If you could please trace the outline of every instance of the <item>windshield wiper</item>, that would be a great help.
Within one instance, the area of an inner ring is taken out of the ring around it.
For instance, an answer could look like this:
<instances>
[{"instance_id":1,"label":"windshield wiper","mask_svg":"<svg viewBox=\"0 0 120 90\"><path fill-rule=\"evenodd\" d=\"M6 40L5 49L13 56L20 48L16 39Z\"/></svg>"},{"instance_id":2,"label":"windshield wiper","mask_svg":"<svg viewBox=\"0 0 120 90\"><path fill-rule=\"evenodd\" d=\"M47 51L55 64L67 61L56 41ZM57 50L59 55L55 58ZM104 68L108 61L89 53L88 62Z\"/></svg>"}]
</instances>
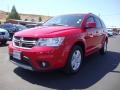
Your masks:
<instances>
[{"instance_id":1,"label":"windshield wiper","mask_svg":"<svg viewBox=\"0 0 120 90\"><path fill-rule=\"evenodd\" d=\"M60 24L59 24L54 23L50 25L54 26L67 26L69 25Z\"/></svg>"}]
</instances>

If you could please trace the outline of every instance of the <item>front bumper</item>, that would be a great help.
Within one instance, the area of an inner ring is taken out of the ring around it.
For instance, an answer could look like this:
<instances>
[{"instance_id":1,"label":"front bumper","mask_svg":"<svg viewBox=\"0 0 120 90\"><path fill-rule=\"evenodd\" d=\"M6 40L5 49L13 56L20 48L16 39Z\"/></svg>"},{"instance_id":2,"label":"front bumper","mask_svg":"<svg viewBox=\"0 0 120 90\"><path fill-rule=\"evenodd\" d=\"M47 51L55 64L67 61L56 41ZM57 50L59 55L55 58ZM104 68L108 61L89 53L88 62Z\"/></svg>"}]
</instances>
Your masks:
<instances>
[{"instance_id":1,"label":"front bumper","mask_svg":"<svg viewBox=\"0 0 120 90\"><path fill-rule=\"evenodd\" d=\"M34 71L34 69L30 66L29 66L15 62L11 60L11 62L20 67L28 70Z\"/></svg>"},{"instance_id":2,"label":"front bumper","mask_svg":"<svg viewBox=\"0 0 120 90\"><path fill-rule=\"evenodd\" d=\"M20 67L24 68L24 69L39 71L51 70L60 68L64 66L66 62L67 58L67 54L68 55L65 49L64 50L64 46L58 47L34 47L30 49L26 49L15 47L11 44L10 43L9 48L10 61ZM16 60L18 59L13 58L13 52L16 51L16 50L21 52L21 60Z\"/></svg>"}]
</instances>

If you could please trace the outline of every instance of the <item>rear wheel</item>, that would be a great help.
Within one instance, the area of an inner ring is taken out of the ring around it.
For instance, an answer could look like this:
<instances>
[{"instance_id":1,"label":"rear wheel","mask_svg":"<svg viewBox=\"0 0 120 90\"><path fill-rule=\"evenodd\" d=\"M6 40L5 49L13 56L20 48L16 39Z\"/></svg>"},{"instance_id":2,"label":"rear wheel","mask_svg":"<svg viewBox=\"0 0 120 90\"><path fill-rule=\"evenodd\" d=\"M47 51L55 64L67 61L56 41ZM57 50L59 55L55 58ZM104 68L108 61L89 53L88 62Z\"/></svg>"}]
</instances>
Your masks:
<instances>
[{"instance_id":1,"label":"rear wheel","mask_svg":"<svg viewBox=\"0 0 120 90\"><path fill-rule=\"evenodd\" d=\"M66 65L64 69L65 73L70 74L72 74L77 72L81 69L80 68L82 62L83 56L83 52L81 47L77 45L73 47L68 57L68 60Z\"/></svg>"},{"instance_id":2,"label":"rear wheel","mask_svg":"<svg viewBox=\"0 0 120 90\"><path fill-rule=\"evenodd\" d=\"M106 40L103 46L100 50L100 54L103 55L107 52L107 43Z\"/></svg>"}]
</instances>

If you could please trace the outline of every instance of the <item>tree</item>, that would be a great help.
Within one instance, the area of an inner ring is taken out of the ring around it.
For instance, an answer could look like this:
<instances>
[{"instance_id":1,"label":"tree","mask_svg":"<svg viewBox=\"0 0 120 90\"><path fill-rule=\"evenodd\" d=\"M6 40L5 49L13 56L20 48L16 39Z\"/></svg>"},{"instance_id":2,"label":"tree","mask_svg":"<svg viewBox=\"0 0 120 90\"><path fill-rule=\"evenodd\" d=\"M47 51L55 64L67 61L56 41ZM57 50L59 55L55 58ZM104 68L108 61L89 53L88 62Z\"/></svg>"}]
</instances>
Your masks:
<instances>
[{"instance_id":1,"label":"tree","mask_svg":"<svg viewBox=\"0 0 120 90\"><path fill-rule=\"evenodd\" d=\"M11 12L11 14L10 12L7 18L7 20L10 19L15 19L20 20L20 17L16 10L15 6L13 6Z\"/></svg>"},{"instance_id":2,"label":"tree","mask_svg":"<svg viewBox=\"0 0 120 90\"><path fill-rule=\"evenodd\" d=\"M41 16L39 16L39 22L43 21L42 20Z\"/></svg>"}]
</instances>

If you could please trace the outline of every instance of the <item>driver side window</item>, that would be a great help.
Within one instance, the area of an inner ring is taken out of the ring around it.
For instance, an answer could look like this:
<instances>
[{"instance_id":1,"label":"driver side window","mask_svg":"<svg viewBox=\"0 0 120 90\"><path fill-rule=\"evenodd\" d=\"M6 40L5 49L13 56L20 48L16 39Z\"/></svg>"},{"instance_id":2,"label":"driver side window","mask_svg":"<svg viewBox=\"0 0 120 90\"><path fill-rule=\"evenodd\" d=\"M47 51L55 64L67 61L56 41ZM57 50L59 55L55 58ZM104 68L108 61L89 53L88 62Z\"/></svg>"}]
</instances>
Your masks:
<instances>
[{"instance_id":1,"label":"driver side window","mask_svg":"<svg viewBox=\"0 0 120 90\"><path fill-rule=\"evenodd\" d=\"M86 23L89 22L95 22L93 17L88 17Z\"/></svg>"},{"instance_id":2,"label":"driver side window","mask_svg":"<svg viewBox=\"0 0 120 90\"><path fill-rule=\"evenodd\" d=\"M93 17L91 16L87 18L85 25L86 28L87 26L87 22L95 22Z\"/></svg>"}]
</instances>

